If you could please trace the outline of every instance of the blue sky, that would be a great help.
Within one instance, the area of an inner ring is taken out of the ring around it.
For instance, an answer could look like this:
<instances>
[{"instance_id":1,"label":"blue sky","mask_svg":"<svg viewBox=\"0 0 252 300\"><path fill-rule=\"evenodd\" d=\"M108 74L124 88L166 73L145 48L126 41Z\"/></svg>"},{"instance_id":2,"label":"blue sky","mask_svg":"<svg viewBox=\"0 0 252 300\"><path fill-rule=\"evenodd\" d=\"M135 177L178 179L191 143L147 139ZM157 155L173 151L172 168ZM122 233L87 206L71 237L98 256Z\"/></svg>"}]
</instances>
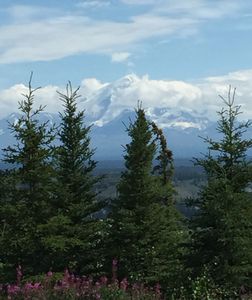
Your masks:
<instances>
[{"instance_id":1,"label":"blue sky","mask_svg":"<svg viewBox=\"0 0 252 300\"><path fill-rule=\"evenodd\" d=\"M35 72L34 83L41 85L63 85L69 80L78 85L85 78L96 78L105 82L112 81L130 73L134 73L140 76L147 74L152 78L159 80L180 80L192 82L211 76L223 76L228 73L252 68L252 1L248 0L94 0L35 0L31 1L15 0L1 0L0 17L0 89L4 89L21 82L27 82L31 70Z\"/></svg>"},{"instance_id":2,"label":"blue sky","mask_svg":"<svg viewBox=\"0 0 252 300\"><path fill-rule=\"evenodd\" d=\"M32 0L1 0L0 17L0 119L18 111L18 102L26 91L30 73L34 71L33 86L43 86L37 93L38 103L46 106L46 112L57 113L61 108L56 90L62 91L69 79L76 86L80 86L80 108L86 110L86 116L96 124L105 124L120 116L126 110L133 110L139 98L151 116L155 116L156 109L164 109L179 116L182 111L198 118L205 118L216 121L216 113L222 104L218 95L227 95L229 85L237 88L237 103L242 105L242 119L252 119L252 0L246 0ZM184 126L199 126L183 120L179 122ZM166 116L158 123L162 126L166 126Z\"/></svg>"}]
</instances>

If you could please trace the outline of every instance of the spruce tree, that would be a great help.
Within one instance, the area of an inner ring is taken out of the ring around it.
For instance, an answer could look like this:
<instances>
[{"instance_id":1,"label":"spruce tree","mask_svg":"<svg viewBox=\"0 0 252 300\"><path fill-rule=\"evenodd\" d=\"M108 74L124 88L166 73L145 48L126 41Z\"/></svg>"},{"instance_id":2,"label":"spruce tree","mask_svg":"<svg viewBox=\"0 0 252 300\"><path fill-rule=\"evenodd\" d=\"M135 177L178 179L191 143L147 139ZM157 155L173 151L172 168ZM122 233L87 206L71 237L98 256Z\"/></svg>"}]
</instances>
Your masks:
<instances>
[{"instance_id":1,"label":"spruce tree","mask_svg":"<svg viewBox=\"0 0 252 300\"><path fill-rule=\"evenodd\" d=\"M136 118L135 123L131 122L127 130L128 134L131 139L130 143L126 145L124 158L125 160L125 170L122 174L118 187L118 197L113 201L111 219L113 220L111 234L113 246L111 244L112 255L118 259L119 265L120 276L125 276L136 279L140 279L144 278L146 269L144 251L145 251L143 242L145 234L144 229L144 225L146 213L155 196L155 185L153 177L151 173L152 169L152 164L154 157L156 147L152 137L152 132L150 124L146 118L144 110L140 106L136 111Z\"/></svg>"},{"instance_id":2,"label":"spruce tree","mask_svg":"<svg viewBox=\"0 0 252 300\"><path fill-rule=\"evenodd\" d=\"M31 84L32 75L29 84L28 92L19 104L19 108L21 115L17 122L10 124L10 128L16 139L16 144L3 149L4 153L4 162L13 165L12 169L5 174L3 183L5 192L2 194L0 211L1 223L4 222L4 230L1 241L4 246L1 249L4 260L14 269L14 264L19 264L26 268L26 273L34 274L41 271L45 271L48 266L45 262L46 258L41 241L42 237L39 228L40 224L45 223L50 216L52 211L51 202L53 187L53 170L51 164L52 149L51 144L54 139L53 128L48 128L47 122L43 123L39 122L39 116L44 108L40 106L38 109L34 109L34 94L37 89L32 89Z\"/></svg>"},{"instance_id":3,"label":"spruce tree","mask_svg":"<svg viewBox=\"0 0 252 300\"><path fill-rule=\"evenodd\" d=\"M95 190L95 185L100 179L94 176L93 172L96 166L96 161L93 160L94 151L90 145L90 126L84 125L84 111L78 111L77 106L78 93L79 89L73 90L70 82L66 88L66 94L59 93L61 102L63 102L64 110L60 115L61 122L58 133L60 144L57 150L55 162L57 173L57 196L55 204L55 210L57 212L44 228L48 233L49 238L45 242L54 260L53 264L57 269L61 269L65 267L71 267L73 271L89 274L94 274L96 269L102 266L100 251L102 230L102 220L98 220L98 214L103 206L103 202L97 200L97 194ZM99 266L96 265L100 262Z\"/></svg>"},{"instance_id":4,"label":"spruce tree","mask_svg":"<svg viewBox=\"0 0 252 300\"><path fill-rule=\"evenodd\" d=\"M148 121L142 108L138 107L136 111L136 118L135 123L131 122L127 130L131 140L125 147L125 171L121 174L121 179L118 185L118 198L113 201L111 216L111 237L113 244L110 251L111 255L119 260L119 277L127 276L131 279L144 281L152 284L158 282L166 286L171 283L171 278L174 278L180 269L179 245L182 240L183 232L182 222L175 208L173 198L173 188L171 183L172 161L172 152L168 150L164 136L159 129ZM157 149L159 150L158 161L153 171L154 160ZM161 146L158 145L161 140Z\"/></svg>"},{"instance_id":5,"label":"spruce tree","mask_svg":"<svg viewBox=\"0 0 252 300\"><path fill-rule=\"evenodd\" d=\"M238 116L240 113L240 106L235 105L235 89L232 91L230 86L227 99L221 97L224 102L225 106L219 113L219 118L217 130L221 135L220 140L215 141L210 138L203 139L208 145L209 153L202 159L197 159L196 163L204 168L207 175L207 185L202 189L198 199L192 200L192 204L197 207L197 212L192 221L192 228L194 229L191 256L189 257L190 265L198 276L206 268L217 285L221 285L238 288L242 286L247 286L252 287L251 274L252 276L252 198L250 193L246 189L252 180L251 167L251 163L247 156L247 152L252 146L252 139L246 139L242 136L251 125L250 121L244 123L238 122Z\"/></svg>"}]
</instances>

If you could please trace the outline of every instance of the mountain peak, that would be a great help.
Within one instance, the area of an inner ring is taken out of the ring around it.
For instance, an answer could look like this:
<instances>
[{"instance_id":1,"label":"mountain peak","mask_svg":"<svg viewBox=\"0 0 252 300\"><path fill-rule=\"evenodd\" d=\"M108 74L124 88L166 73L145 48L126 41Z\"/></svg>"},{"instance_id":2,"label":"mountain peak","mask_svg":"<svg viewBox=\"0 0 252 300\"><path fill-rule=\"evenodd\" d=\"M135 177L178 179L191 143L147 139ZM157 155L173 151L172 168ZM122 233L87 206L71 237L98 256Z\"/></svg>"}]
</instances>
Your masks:
<instances>
[{"instance_id":1,"label":"mountain peak","mask_svg":"<svg viewBox=\"0 0 252 300\"><path fill-rule=\"evenodd\" d=\"M126 88L135 83L139 81L140 81L140 79L136 74L132 73L130 73L119 79L112 84L114 87L121 88Z\"/></svg>"}]
</instances>

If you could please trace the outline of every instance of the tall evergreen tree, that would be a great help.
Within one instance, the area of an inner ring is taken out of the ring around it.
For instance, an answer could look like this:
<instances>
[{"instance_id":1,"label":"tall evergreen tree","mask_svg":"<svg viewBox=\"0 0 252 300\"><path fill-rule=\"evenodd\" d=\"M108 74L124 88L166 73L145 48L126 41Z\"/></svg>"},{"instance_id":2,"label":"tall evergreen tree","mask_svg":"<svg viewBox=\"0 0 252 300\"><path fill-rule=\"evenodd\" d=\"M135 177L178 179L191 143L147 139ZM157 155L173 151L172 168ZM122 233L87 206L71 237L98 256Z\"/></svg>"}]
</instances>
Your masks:
<instances>
[{"instance_id":1,"label":"tall evergreen tree","mask_svg":"<svg viewBox=\"0 0 252 300\"><path fill-rule=\"evenodd\" d=\"M124 157L126 170L122 173L118 188L118 198L113 203L111 217L112 221L111 226L111 235L113 243L113 248L112 255L119 259L119 275L129 277L133 279L145 281L149 283L160 282L164 285L168 284L167 280L171 279L171 275L175 277L175 270L179 270L178 246L182 236L182 231L181 220L174 206L173 199L173 190L171 182L171 173L172 155L171 151L167 149L166 141L161 131L147 120L143 109L140 106L136 111L136 119L134 123L130 123L127 131L131 139L130 143L126 145L125 149L126 153ZM153 174L153 168L155 154L157 149L159 149L158 163L154 169L159 174ZM161 140L161 146L156 142Z\"/></svg>"},{"instance_id":2,"label":"tall evergreen tree","mask_svg":"<svg viewBox=\"0 0 252 300\"><path fill-rule=\"evenodd\" d=\"M220 140L215 141L210 138L205 139L209 146L209 154L202 159L197 159L196 163L203 167L208 177L207 185L203 188L198 198L191 203L199 209L192 221L192 226L194 230L191 256L189 257L190 263L198 275L206 267L217 284L236 287L243 285L252 287L252 198L246 189L248 185L252 180L251 167L251 161L248 161L247 152L252 146L252 139L247 139L243 138L243 133L251 126L251 122L240 123L237 118L240 113L240 106L235 105L235 90L232 91L230 86L227 99L221 97L224 102L225 106L219 113L219 118L217 130L222 136Z\"/></svg>"},{"instance_id":3,"label":"tall evergreen tree","mask_svg":"<svg viewBox=\"0 0 252 300\"><path fill-rule=\"evenodd\" d=\"M13 165L13 168L5 174L4 183L3 181L5 193L2 194L1 201L0 216L5 228L1 238L2 246L1 248L3 260L12 266L19 263L25 267L27 273L36 273L44 270L45 266L45 261L44 250L41 244L41 234L39 230L39 225L45 223L51 212L51 199L53 186L52 177L53 172L51 164L52 149L51 144L54 139L53 128L49 129L47 122L43 123L39 123L39 116L44 108L40 106L38 109L34 109L34 94L37 89L32 89L31 84L32 75L29 84L28 93L24 96L24 100L19 103L19 108L21 115L17 122L9 125L17 141L16 145L7 147L4 151L4 162Z\"/></svg>"},{"instance_id":4,"label":"tall evergreen tree","mask_svg":"<svg viewBox=\"0 0 252 300\"><path fill-rule=\"evenodd\" d=\"M151 127L145 116L144 110L140 107L136 111L136 119L134 123L131 122L127 130L128 134L131 139L130 143L126 145L124 158L125 160L125 171L121 174L121 179L118 185L118 196L113 203L111 216L112 220L112 228L111 233L113 249L111 245L112 255L119 260L120 268L119 266L120 276L125 276L137 279L142 279L146 270L144 251L144 238L145 234L144 224L146 213L155 196L155 186L154 179L151 173L152 169L152 164L156 148L155 144L153 140Z\"/></svg>"},{"instance_id":5,"label":"tall evergreen tree","mask_svg":"<svg viewBox=\"0 0 252 300\"><path fill-rule=\"evenodd\" d=\"M88 274L93 274L97 268L97 263L101 257L100 249L101 243L102 221L98 219L98 214L103 206L102 202L97 200L97 194L95 190L95 185L100 179L94 176L93 172L97 163L93 160L94 150L91 149L90 142L90 126L84 125L84 111L77 111L77 105L78 93L79 89L73 90L70 82L66 89L66 94L59 93L62 102L64 106L64 112L60 114L61 122L59 132L60 145L57 150L56 161L56 166L58 177L58 189L56 205L55 209L57 213L48 223L44 229L48 232L48 238L45 242L50 250L53 258L54 256L54 266L58 269L70 266L76 271Z\"/></svg>"}]
</instances>

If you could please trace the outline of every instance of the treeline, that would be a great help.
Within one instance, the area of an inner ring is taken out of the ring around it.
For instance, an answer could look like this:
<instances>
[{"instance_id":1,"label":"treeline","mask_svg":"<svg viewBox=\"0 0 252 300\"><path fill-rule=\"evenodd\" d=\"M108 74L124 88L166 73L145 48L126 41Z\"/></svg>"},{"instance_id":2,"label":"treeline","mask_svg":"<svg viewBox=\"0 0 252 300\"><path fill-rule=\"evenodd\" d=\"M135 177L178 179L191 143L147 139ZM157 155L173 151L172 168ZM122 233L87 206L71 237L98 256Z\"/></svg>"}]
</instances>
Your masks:
<instances>
[{"instance_id":1,"label":"treeline","mask_svg":"<svg viewBox=\"0 0 252 300\"><path fill-rule=\"evenodd\" d=\"M252 122L240 123L236 120L241 110L234 102L235 93L230 90L227 99L223 99L225 106L219 113L218 131L223 135L220 141L205 138L209 151L206 156L194 162L204 169L208 183L203 187L197 199L188 199L188 206L192 206L196 212L192 218L185 220L176 209L172 182L173 168L173 157L162 131L155 123L147 119L143 108L138 104L135 118L125 130L131 139L124 149L125 170L122 172L115 199L99 199L95 186L103 179L94 175L97 162L93 159L94 151L90 145L90 126L85 125L84 112L77 109L78 89L73 90L71 84L67 85L65 94L59 93L59 97L64 108L60 116L61 124L57 127L39 121L39 115L45 107L34 108L34 97L37 89L32 89L30 81L28 92L19 104L21 116L18 121L10 125L10 129L16 140L16 144L3 149L4 155L3 163L13 164L13 168L1 172L0 195L0 275L3 282L14 280L16 267L21 266L28 277L50 271L60 272L67 268L75 274L86 274L94 277L104 275L115 276L111 272L111 262L114 262L119 278L127 277L131 281L151 284L160 283L165 293L178 298L194 287L196 297L192 299L203 299L210 290L219 295L218 299L229 297L237 292L250 290L252 286L252 195L246 189L252 178L252 169L246 155L247 150L252 147L252 139L245 140L242 136ZM108 212L105 218L99 218L100 213L105 208ZM59 140L59 146L55 146L55 140Z\"/></svg>"}]
</instances>

